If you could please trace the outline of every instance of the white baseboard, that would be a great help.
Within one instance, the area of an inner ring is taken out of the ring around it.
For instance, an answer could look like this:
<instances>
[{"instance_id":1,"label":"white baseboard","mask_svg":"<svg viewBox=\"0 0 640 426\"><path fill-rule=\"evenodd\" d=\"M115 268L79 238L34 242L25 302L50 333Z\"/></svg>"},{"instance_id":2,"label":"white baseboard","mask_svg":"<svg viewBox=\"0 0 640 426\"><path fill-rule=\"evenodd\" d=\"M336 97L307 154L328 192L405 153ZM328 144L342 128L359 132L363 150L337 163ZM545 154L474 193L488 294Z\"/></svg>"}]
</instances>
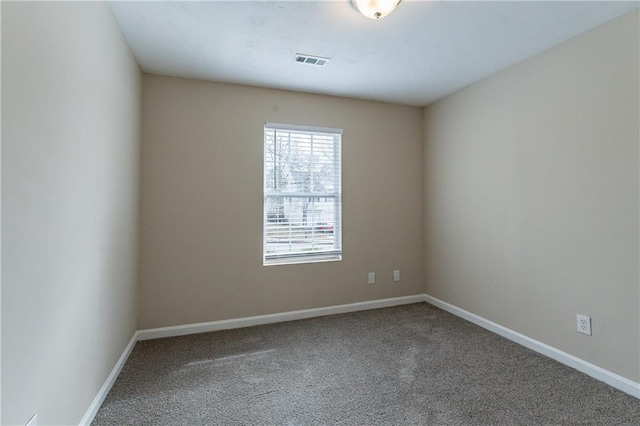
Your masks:
<instances>
[{"instance_id":1,"label":"white baseboard","mask_svg":"<svg viewBox=\"0 0 640 426\"><path fill-rule=\"evenodd\" d=\"M184 325L141 330L138 331L138 340L144 340L178 336L192 334L245 327L303 319L336 314L344 313L423 302L425 301L425 294L392 298L361 302L317 308L240 318Z\"/></svg>"},{"instance_id":2,"label":"white baseboard","mask_svg":"<svg viewBox=\"0 0 640 426\"><path fill-rule=\"evenodd\" d=\"M499 335L546 356L610 385L628 394L640 399L640 384L590 363L558 349L536 340L453 305L431 296L425 294L425 300L429 303L457 316L469 321Z\"/></svg>"},{"instance_id":3,"label":"white baseboard","mask_svg":"<svg viewBox=\"0 0 640 426\"><path fill-rule=\"evenodd\" d=\"M89 426L93 420L99 409L116 380L132 351L135 344L138 340L138 331L136 331L129 342L103 385L92 402L89 408L83 417L80 422L80 426Z\"/></svg>"}]
</instances>

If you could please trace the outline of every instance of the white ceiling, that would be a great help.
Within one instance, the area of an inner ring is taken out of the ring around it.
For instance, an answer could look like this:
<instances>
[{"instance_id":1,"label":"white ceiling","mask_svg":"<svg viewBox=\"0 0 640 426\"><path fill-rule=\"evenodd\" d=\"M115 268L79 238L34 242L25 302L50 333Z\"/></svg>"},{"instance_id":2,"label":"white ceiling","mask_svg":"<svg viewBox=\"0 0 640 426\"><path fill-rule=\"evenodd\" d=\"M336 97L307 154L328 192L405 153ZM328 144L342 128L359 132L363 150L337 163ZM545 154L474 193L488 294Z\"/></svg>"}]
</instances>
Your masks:
<instances>
[{"instance_id":1,"label":"white ceiling","mask_svg":"<svg viewBox=\"0 0 640 426\"><path fill-rule=\"evenodd\" d=\"M394 13L379 21L368 20L352 8L348 1L288 1L139 2L109 2L110 7L136 58L146 73L210 80L423 106L563 41L638 7L638 1L624 2L604 1L600 2L438 1L402 1ZM293 63L296 52L332 58L326 67Z\"/></svg>"}]
</instances>

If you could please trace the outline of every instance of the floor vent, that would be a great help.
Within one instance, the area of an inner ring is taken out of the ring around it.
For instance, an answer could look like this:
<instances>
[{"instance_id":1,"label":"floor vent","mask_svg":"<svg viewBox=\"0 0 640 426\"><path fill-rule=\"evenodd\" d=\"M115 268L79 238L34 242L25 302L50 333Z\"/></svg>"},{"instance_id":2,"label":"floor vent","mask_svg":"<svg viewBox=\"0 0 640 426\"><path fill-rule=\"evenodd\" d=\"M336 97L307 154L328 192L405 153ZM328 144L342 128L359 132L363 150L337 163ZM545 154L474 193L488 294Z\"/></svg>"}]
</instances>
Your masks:
<instances>
[{"instance_id":1,"label":"floor vent","mask_svg":"<svg viewBox=\"0 0 640 426\"><path fill-rule=\"evenodd\" d=\"M312 65L319 66L326 66L330 59L328 58L321 57L303 54L296 54L294 58L294 62L299 63Z\"/></svg>"}]
</instances>

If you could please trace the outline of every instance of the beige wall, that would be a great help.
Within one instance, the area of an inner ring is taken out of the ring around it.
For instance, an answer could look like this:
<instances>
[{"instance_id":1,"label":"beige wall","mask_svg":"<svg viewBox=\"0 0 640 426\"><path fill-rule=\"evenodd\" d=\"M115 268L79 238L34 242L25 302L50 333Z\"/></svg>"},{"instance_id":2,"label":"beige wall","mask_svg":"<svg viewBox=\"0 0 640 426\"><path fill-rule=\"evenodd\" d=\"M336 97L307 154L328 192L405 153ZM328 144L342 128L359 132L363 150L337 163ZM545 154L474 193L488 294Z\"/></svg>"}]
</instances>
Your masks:
<instances>
[{"instance_id":1,"label":"beige wall","mask_svg":"<svg viewBox=\"0 0 640 426\"><path fill-rule=\"evenodd\" d=\"M241 317L422 293L424 289L422 207L423 203L421 109L370 102L173 78L145 75L143 95L142 208L139 327L147 328ZM266 121L343 128L343 260L338 262L262 267L262 220L263 126ZM378 282L371 286L367 284L367 271L377 272ZM401 269L401 283L392 283L392 269Z\"/></svg>"},{"instance_id":2,"label":"beige wall","mask_svg":"<svg viewBox=\"0 0 640 426\"><path fill-rule=\"evenodd\" d=\"M78 424L136 329L136 288L141 74L105 3L22 3L2 2L2 349L2 424L24 424L37 412L39 424Z\"/></svg>"},{"instance_id":3,"label":"beige wall","mask_svg":"<svg viewBox=\"0 0 640 426\"><path fill-rule=\"evenodd\" d=\"M635 381L639 381L639 217L638 206L639 182L639 17L637 11L606 24L442 100L425 111L425 260L427 293ZM593 337L587 337L576 333L576 312L593 316Z\"/></svg>"}]
</instances>

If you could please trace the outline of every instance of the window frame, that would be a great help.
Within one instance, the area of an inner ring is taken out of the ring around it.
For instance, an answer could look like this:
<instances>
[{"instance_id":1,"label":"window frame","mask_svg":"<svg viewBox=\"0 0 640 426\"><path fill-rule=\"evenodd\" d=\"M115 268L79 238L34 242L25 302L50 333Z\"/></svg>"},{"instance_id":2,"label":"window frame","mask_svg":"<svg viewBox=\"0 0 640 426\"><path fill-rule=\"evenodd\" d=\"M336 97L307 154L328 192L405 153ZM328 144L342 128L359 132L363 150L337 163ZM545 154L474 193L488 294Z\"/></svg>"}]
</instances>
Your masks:
<instances>
[{"instance_id":1,"label":"window frame","mask_svg":"<svg viewBox=\"0 0 640 426\"><path fill-rule=\"evenodd\" d=\"M265 122L263 129L263 171L262 175L263 185L263 216L262 220L263 240L263 251L262 256L263 266L342 261L342 237L343 233L342 216L342 143L343 129L303 125ZM301 192L281 191L275 194L267 192L267 134L268 130L290 132L297 132L330 135L334 137L333 146L333 157L334 171L337 175L333 180L334 192ZM287 253L271 255L267 255L268 204L267 200L275 197L294 198L335 198L333 205L334 210L333 239L334 250L327 251L320 253Z\"/></svg>"}]
</instances>

